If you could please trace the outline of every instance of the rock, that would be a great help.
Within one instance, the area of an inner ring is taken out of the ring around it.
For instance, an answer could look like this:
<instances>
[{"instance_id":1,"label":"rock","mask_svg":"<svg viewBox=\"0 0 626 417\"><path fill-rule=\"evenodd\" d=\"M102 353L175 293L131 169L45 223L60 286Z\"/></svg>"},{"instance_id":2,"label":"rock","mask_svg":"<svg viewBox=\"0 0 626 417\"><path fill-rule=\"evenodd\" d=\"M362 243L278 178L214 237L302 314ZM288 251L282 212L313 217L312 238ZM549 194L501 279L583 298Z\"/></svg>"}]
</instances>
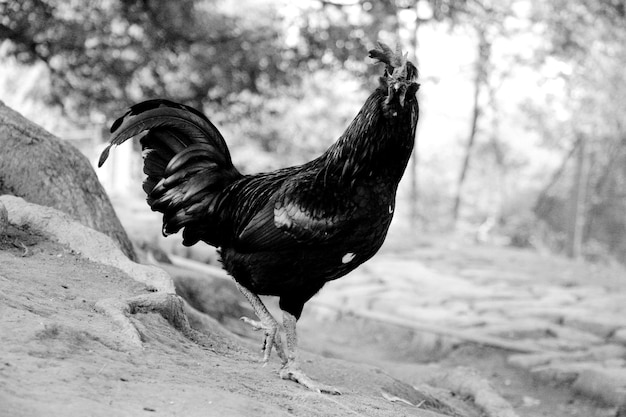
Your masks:
<instances>
[{"instance_id":1,"label":"rock","mask_svg":"<svg viewBox=\"0 0 626 417\"><path fill-rule=\"evenodd\" d=\"M541 404L541 400L537 399L533 397L527 396L523 396L522 401L523 406L526 407L532 407L537 406Z\"/></svg>"},{"instance_id":2,"label":"rock","mask_svg":"<svg viewBox=\"0 0 626 417\"><path fill-rule=\"evenodd\" d=\"M542 365L546 365L550 363L554 358L558 354L552 353L542 353L538 354L517 354L509 356L507 360L508 364L517 368L529 370L535 367Z\"/></svg>"},{"instance_id":3,"label":"rock","mask_svg":"<svg viewBox=\"0 0 626 417\"><path fill-rule=\"evenodd\" d=\"M576 352L589 349L594 346L588 342L578 341L551 336L540 339L533 340L534 343L545 351L558 351L566 353Z\"/></svg>"},{"instance_id":4,"label":"rock","mask_svg":"<svg viewBox=\"0 0 626 417\"><path fill-rule=\"evenodd\" d=\"M613 406L618 406L622 404L626 404L626 368L616 369L609 369L597 366L582 371L574 383L573 388L579 392Z\"/></svg>"},{"instance_id":5,"label":"rock","mask_svg":"<svg viewBox=\"0 0 626 417\"><path fill-rule=\"evenodd\" d=\"M406 303L399 305L396 300L395 306L392 300L387 300L387 311L393 314L412 320L419 320L431 323L446 322L452 320L455 314L455 312L442 307L430 306L426 306L422 307L406 305ZM381 305L376 303L377 308Z\"/></svg>"},{"instance_id":6,"label":"rock","mask_svg":"<svg viewBox=\"0 0 626 417\"><path fill-rule=\"evenodd\" d=\"M589 332L606 339L619 328L624 326L625 322L624 316L620 315L600 315L596 314L592 315L588 314L583 316L565 316L563 322L567 326L575 328L585 332Z\"/></svg>"},{"instance_id":7,"label":"rock","mask_svg":"<svg viewBox=\"0 0 626 417\"><path fill-rule=\"evenodd\" d=\"M523 318L534 317L543 318L555 322L563 322L565 315L576 315L583 316L589 313L589 310L580 307L566 306L561 306L557 305L555 306L534 306L520 307L506 311L507 316L513 318Z\"/></svg>"},{"instance_id":8,"label":"rock","mask_svg":"<svg viewBox=\"0 0 626 417\"><path fill-rule=\"evenodd\" d=\"M452 324L461 329L471 329L476 328L476 330L480 331L487 326L494 325L503 325L509 322L506 317L494 314L487 314L483 315L472 312L468 312L470 313L454 316Z\"/></svg>"},{"instance_id":9,"label":"rock","mask_svg":"<svg viewBox=\"0 0 626 417\"><path fill-rule=\"evenodd\" d=\"M541 301L535 299L530 296L526 296L529 298L524 298L518 297L514 299L500 299L495 296L491 297L489 294L485 294L485 296L482 300L478 300L473 303L473 309L479 312L497 311L503 313L513 310L524 308L536 308L542 305Z\"/></svg>"},{"instance_id":10,"label":"rock","mask_svg":"<svg viewBox=\"0 0 626 417\"><path fill-rule=\"evenodd\" d=\"M497 323L484 326L479 329L481 333L518 340L521 339L530 339L545 350L564 351L572 351L590 348L592 346L601 344L604 340L596 335L571 328L554 324L546 320L538 319L528 319L524 320L514 320L504 323Z\"/></svg>"},{"instance_id":11,"label":"rock","mask_svg":"<svg viewBox=\"0 0 626 417\"><path fill-rule=\"evenodd\" d=\"M550 330L553 325L551 322L540 319L522 319L520 320L511 320L504 323L487 325L481 328L481 332L494 335L517 339L524 338L536 339L552 335Z\"/></svg>"},{"instance_id":12,"label":"rock","mask_svg":"<svg viewBox=\"0 0 626 417\"><path fill-rule=\"evenodd\" d=\"M550 306L575 306L579 299L577 295L570 292L568 288L550 286L550 287L539 288L536 292L537 297L540 297L539 300L543 305Z\"/></svg>"},{"instance_id":13,"label":"rock","mask_svg":"<svg viewBox=\"0 0 626 417\"><path fill-rule=\"evenodd\" d=\"M612 359L601 364L596 361L551 363L547 365L537 366L530 370L533 375L543 381L553 382L570 385L576 391L586 396L600 401L611 406L616 406L626 403L626 369L620 359Z\"/></svg>"},{"instance_id":14,"label":"rock","mask_svg":"<svg viewBox=\"0 0 626 417\"><path fill-rule=\"evenodd\" d=\"M624 294L616 288L605 288L606 293L604 295L583 299L578 305L597 314L610 316L611 315L620 315L623 310L623 306L626 305L626 294ZM621 275L619 279L624 278Z\"/></svg>"},{"instance_id":15,"label":"rock","mask_svg":"<svg viewBox=\"0 0 626 417\"><path fill-rule=\"evenodd\" d=\"M539 366L532 368L530 372L535 377L542 381L549 382L553 382L559 384L570 384L574 383L582 372L597 365L592 362L566 362L564 363L551 363L547 365Z\"/></svg>"},{"instance_id":16,"label":"rock","mask_svg":"<svg viewBox=\"0 0 626 417\"><path fill-rule=\"evenodd\" d=\"M617 329L610 338L611 341L625 345L626 345L626 327L622 327L624 328Z\"/></svg>"},{"instance_id":17,"label":"rock","mask_svg":"<svg viewBox=\"0 0 626 417\"><path fill-rule=\"evenodd\" d=\"M568 341L576 342L585 345L601 344L605 340L592 332L567 326L552 325L549 329L550 332L560 339L564 339Z\"/></svg>"},{"instance_id":18,"label":"rock","mask_svg":"<svg viewBox=\"0 0 626 417\"><path fill-rule=\"evenodd\" d=\"M591 359L600 361L604 361L626 357L626 347L616 344L608 344L606 345L600 346L589 349L584 356L585 357Z\"/></svg>"},{"instance_id":19,"label":"rock","mask_svg":"<svg viewBox=\"0 0 626 417\"><path fill-rule=\"evenodd\" d=\"M603 362L608 366L610 361L613 366L621 366L622 357L626 356L626 347L619 345L604 345L591 348L587 350L579 352L551 352L536 354L517 354L509 356L507 362L512 366L519 368L528 370L543 365L547 365L553 362L558 361L564 362L565 361L594 361Z\"/></svg>"},{"instance_id":20,"label":"rock","mask_svg":"<svg viewBox=\"0 0 626 417\"><path fill-rule=\"evenodd\" d=\"M484 379L475 369L467 367L457 367L457 368L435 375L431 380L436 386L448 389L460 396L464 397L473 398L475 404L481 408L486 416L491 417L519 417L509 402L505 400L491 384L488 380Z\"/></svg>"}]
</instances>

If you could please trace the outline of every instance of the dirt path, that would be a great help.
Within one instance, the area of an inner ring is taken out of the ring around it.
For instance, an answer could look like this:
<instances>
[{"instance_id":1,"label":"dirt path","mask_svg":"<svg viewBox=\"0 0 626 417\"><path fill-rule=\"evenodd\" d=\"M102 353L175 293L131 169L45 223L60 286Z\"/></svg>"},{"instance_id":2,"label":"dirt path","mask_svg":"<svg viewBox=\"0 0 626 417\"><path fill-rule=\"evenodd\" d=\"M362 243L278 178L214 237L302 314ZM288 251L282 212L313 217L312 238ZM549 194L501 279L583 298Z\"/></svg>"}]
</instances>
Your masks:
<instances>
[{"instance_id":1,"label":"dirt path","mask_svg":"<svg viewBox=\"0 0 626 417\"><path fill-rule=\"evenodd\" d=\"M0 252L0 333L2 341L0 345L0 416L136 416L140 415L195 416L247 416L254 415L343 416L356 415L379 416L427 416L435 414L405 404L386 400L381 393L402 389L412 389L373 367L305 354L303 367L313 377L342 388L343 396L335 397L312 393L291 382L282 380L277 376L278 363L274 362L264 369L258 362L259 355L249 347L257 345L235 338L225 340L226 333L204 336L200 345L194 343L175 330L158 314L137 314L131 319L142 335L143 349L129 349L117 326L108 317L94 310L95 303L102 298L121 298L146 293L145 286L130 279L118 270L85 260L61 246L31 233L14 229L3 242Z\"/></svg>"}]
</instances>

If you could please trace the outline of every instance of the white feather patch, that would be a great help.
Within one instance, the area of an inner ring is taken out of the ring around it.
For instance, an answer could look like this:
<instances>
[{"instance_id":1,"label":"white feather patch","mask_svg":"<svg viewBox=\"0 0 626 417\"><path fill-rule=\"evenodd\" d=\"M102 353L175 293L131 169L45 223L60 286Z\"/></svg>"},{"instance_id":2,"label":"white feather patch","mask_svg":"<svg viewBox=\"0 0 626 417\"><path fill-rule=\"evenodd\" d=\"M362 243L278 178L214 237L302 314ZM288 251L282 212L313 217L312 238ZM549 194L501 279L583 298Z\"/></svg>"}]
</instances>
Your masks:
<instances>
[{"instance_id":1,"label":"white feather patch","mask_svg":"<svg viewBox=\"0 0 626 417\"><path fill-rule=\"evenodd\" d=\"M346 264L352 261L355 257L356 256L355 253L348 252L350 253L346 253L342 258L342 263L345 264Z\"/></svg>"}]
</instances>

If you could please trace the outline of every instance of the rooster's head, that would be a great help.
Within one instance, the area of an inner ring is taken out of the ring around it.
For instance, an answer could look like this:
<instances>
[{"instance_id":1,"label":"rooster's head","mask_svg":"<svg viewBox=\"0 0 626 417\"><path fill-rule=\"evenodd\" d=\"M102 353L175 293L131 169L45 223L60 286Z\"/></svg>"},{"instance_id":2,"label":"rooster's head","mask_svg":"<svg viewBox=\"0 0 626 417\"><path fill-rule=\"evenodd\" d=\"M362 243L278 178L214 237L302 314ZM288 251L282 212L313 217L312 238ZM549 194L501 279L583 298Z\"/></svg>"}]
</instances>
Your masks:
<instances>
[{"instance_id":1,"label":"rooster's head","mask_svg":"<svg viewBox=\"0 0 626 417\"><path fill-rule=\"evenodd\" d=\"M401 107L403 107L406 99L417 92L419 85L416 81L418 74L417 67L407 59L409 53L403 54L399 46L394 51L388 46L378 41L376 49L369 50L369 56L386 65L384 76L380 79L383 86L387 88L388 93L387 98L387 104L391 103L396 96Z\"/></svg>"}]
</instances>

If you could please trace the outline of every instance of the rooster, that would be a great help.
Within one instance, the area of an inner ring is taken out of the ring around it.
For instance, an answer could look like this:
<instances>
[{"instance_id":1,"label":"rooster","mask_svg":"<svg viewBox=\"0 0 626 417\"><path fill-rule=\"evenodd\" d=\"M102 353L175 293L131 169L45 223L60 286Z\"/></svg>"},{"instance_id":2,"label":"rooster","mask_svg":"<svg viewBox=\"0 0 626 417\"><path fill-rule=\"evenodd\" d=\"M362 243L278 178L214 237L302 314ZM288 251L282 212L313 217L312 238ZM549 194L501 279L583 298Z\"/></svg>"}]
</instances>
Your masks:
<instances>
[{"instance_id":1,"label":"rooster","mask_svg":"<svg viewBox=\"0 0 626 417\"><path fill-rule=\"evenodd\" d=\"M100 156L99 167L107 160L110 148L140 134L146 178L143 184L151 210L163 213L163 234L168 235L183 230L183 244L189 246L201 241L218 248L224 269L233 277L238 288L252 305L259 321L241 318L256 329L264 331L263 362L267 363L274 348L282 363L280 377L298 382L313 391L339 394L338 389L314 381L303 372L298 363L296 325L305 303L329 281L342 277L373 256L384 242L394 211L396 191L412 151L419 111L416 96L418 88L416 68L399 49L395 51L380 42L369 56L386 65L379 87L369 96L360 111L339 139L319 157L305 164L253 175L242 175L233 165L226 142L216 127L200 112L184 105L165 100L150 100L135 105L112 125L110 143ZM261 301L259 295L279 296L286 344L282 342L280 326Z\"/></svg>"}]
</instances>

